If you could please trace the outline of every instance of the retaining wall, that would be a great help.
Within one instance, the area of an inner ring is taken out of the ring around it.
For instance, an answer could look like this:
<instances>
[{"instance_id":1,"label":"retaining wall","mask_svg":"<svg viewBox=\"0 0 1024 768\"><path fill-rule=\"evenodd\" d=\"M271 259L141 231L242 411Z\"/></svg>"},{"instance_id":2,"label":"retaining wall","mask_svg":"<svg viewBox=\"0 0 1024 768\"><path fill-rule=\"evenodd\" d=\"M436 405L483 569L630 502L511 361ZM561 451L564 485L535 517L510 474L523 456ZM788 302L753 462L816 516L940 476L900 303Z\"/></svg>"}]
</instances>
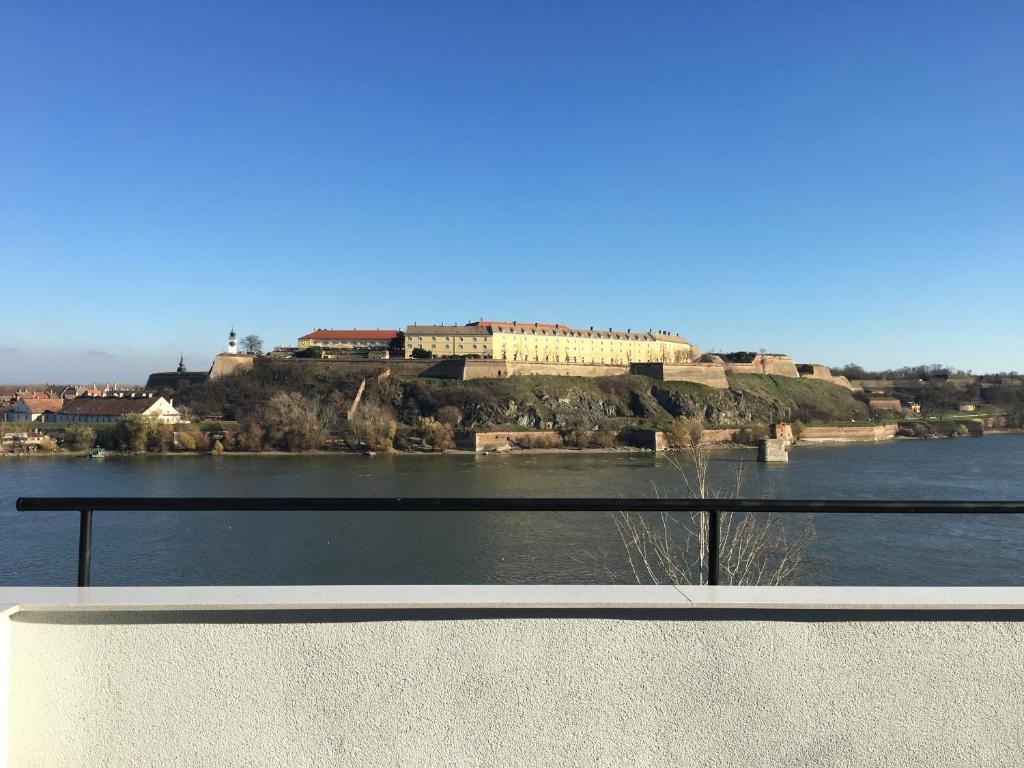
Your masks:
<instances>
[{"instance_id":1,"label":"retaining wall","mask_svg":"<svg viewBox=\"0 0 1024 768\"><path fill-rule=\"evenodd\" d=\"M800 376L795 363L790 357L783 355L756 355L750 363L742 363L724 362L727 373L773 375L796 378Z\"/></svg>"},{"instance_id":2,"label":"retaining wall","mask_svg":"<svg viewBox=\"0 0 1024 768\"><path fill-rule=\"evenodd\" d=\"M557 433L546 431L519 431L477 432L463 431L456 433L455 438L456 447L462 450L468 450L478 452L508 450L519 446L521 441L530 437L536 437L540 440L546 440Z\"/></svg>"},{"instance_id":3,"label":"retaining wall","mask_svg":"<svg viewBox=\"0 0 1024 768\"><path fill-rule=\"evenodd\" d=\"M224 353L217 355L214 359L209 375L210 379L213 379L243 371L248 371L253 369L256 358L251 355L232 355Z\"/></svg>"},{"instance_id":4,"label":"retaining wall","mask_svg":"<svg viewBox=\"0 0 1024 768\"><path fill-rule=\"evenodd\" d=\"M724 366L719 364L710 363L677 364L655 363L632 363L629 370L631 374L645 376L663 381L686 381L720 389L727 389L729 385Z\"/></svg>"},{"instance_id":5,"label":"retaining wall","mask_svg":"<svg viewBox=\"0 0 1024 768\"><path fill-rule=\"evenodd\" d=\"M799 442L809 443L822 442L876 442L895 438L897 427L894 423L887 425L836 427L804 426L800 432Z\"/></svg>"}]
</instances>

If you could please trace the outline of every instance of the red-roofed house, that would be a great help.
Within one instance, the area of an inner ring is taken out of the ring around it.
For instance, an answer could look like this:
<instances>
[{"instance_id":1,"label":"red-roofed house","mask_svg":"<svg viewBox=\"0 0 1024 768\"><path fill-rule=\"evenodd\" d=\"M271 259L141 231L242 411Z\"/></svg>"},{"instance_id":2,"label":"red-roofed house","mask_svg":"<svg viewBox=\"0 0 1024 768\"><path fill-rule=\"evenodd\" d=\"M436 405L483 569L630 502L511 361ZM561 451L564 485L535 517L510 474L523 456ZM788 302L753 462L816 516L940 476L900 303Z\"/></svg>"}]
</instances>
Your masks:
<instances>
[{"instance_id":1,"label":"red-roofed house","mask_svg":"<svg viewBox=\"0 0 1024 768\"><path fill-rule=\"evenodd\" d=\"M38 421L45 420L42 415L48 411L55 412L61 411L65 401L60 398L38 397L33 397L20 400L7 412L6 421Z\"/></svg>"}]
</instances>

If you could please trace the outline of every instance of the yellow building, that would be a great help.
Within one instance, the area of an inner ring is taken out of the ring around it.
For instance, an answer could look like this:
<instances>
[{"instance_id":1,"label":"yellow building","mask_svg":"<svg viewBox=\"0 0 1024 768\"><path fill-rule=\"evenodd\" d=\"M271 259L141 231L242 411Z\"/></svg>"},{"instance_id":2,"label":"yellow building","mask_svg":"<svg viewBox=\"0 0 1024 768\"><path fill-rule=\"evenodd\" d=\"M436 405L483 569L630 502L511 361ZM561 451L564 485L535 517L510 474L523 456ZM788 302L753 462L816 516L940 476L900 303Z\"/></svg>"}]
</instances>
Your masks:
<instances>
[{"instance_id":1,"label":"yellow building","mask_svg":"<svg viewBox=\"0 0 1024 768\"><path fill-rule=\"evenodd\" d=\"M413 357L415 349L430 353L435 357L459 356L512 361L562 363L624 365L635 362L686 363L699 356L699 351L680 336L658 331L643 332L585 329L576 329L557 324L480 321L461 326L408 326L405 337L405 357Z\"/></svg>"}]
</instances>

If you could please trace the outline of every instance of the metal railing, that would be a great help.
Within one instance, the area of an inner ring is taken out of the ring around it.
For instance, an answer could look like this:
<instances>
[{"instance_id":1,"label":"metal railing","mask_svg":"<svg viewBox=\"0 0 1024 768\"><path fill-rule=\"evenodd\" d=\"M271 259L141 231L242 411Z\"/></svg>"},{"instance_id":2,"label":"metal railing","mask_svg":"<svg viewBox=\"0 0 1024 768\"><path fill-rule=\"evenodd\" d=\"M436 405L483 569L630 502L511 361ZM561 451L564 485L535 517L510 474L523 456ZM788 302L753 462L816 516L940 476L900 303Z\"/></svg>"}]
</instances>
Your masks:
<instances>
[{"instance_id":1,"label":"metal railing","mask_svg":"<svg viewBox=\"0 0 1024 768\"><path fill-rule=\"evenodd\" d=\"M176 497L21 497L15 505L21 512L79 511L78 587L90 586L93 512L282 511L334 511L338 512L389 511L429 512L433 511L504 512L628 512L707 513L708 529L706 561L708 565L707 584L719 584L720 516L723 512L757 513L842 514L1024 514L1024 501L911 501L801 500L615 498L375 498Z\"/></svg>"}]
</instances>

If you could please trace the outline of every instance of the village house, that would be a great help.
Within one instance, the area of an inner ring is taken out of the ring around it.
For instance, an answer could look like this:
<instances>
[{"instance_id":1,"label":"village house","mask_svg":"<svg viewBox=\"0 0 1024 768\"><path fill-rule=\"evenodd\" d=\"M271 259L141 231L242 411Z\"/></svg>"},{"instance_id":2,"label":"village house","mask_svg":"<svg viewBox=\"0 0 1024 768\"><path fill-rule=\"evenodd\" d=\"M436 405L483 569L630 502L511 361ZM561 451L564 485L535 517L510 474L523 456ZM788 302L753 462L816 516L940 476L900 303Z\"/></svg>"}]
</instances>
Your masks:
<instances>
[{"instance_id":1,"label":"village house","mask_svg":"<svg viewBox=\"0 0 1024 768\"><path fill-rule=\"evenodd\" d=\"M44 415L49 412L60 412L65 402L62 398L36 396L19 400L6 412L6 421L21 421L28 422L45 420Z\"/></svg>"},{"instance_id":2,"label":"village house","mask_svg":"<svg viewBox=\"0 0 1024 768\"><path fill-rule=\"evenodd\" d=\"M176 424L180 419L180 414L173 406L173 402L158 396L143 396L141 397L89 397L66 401L60 412L46 413L46 421L57 423L112 423L134 414L153 419L163 424Z\"/></svg>"}]
</instances>

